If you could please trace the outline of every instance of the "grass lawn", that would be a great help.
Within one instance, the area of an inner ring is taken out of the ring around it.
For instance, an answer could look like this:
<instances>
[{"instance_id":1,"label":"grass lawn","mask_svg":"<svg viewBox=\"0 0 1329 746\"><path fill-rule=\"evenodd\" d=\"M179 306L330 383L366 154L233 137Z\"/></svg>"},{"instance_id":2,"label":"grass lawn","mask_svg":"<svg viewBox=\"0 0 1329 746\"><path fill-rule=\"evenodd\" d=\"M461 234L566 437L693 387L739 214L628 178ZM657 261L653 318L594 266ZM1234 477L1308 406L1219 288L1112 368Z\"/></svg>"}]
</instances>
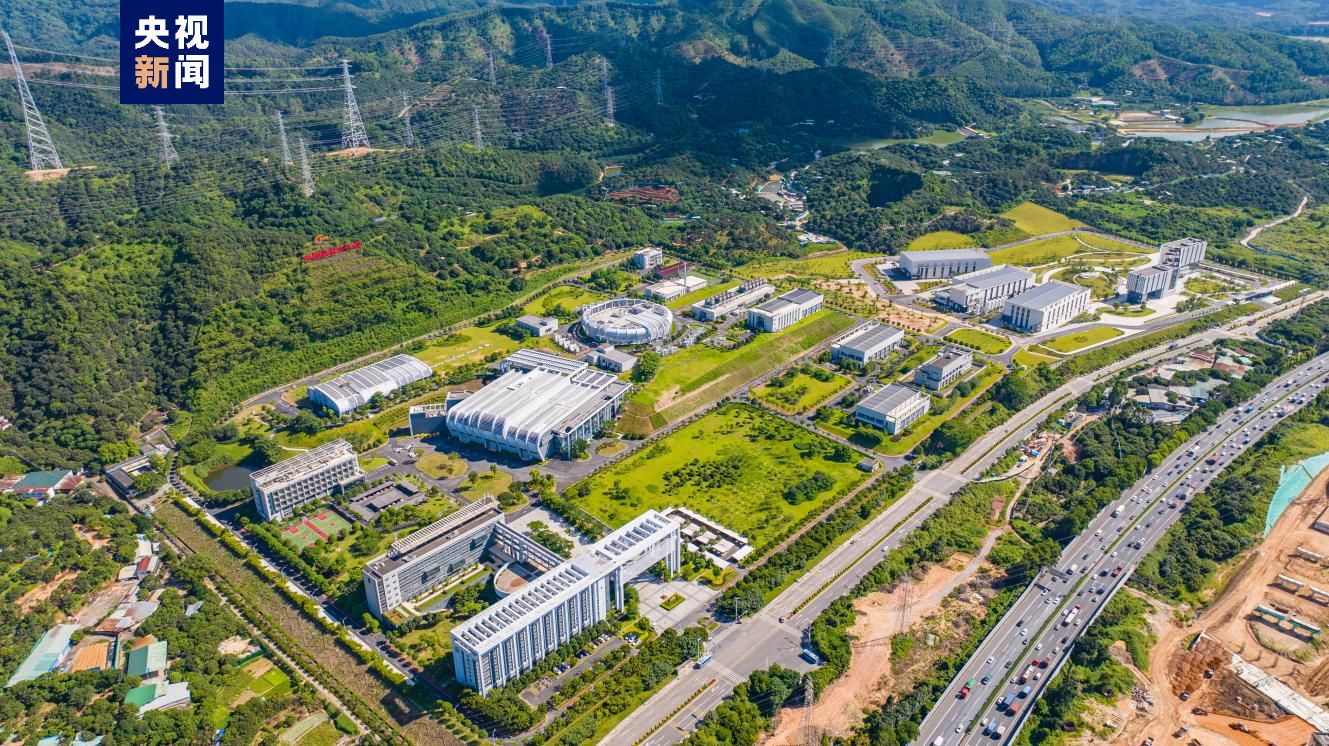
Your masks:
<instances>
[{"instance_id":1,"label":"grass lawn","mask_svg":"<svg viewBox=\"0 0 1329 746\"><path fill-rule=\"evenodd\" d=\"M915 251L921 251L945 249L969 248L979 245L973 237L953 231L941 230L920 236L909 243L906 250Z\"/></svg>"},{"instance_id":2,"label":"grass lawn","mask_svg":"<svg viewBox=\"0 0 1329 746\"><path fill-rule=\"evenodd\" d=\"M994 264L1010 264L1020 266L1036 266L1058 262L1073 255L1091 252L1092 250L1079 243L1074 236L1060 236L1039 240L989 253Z\"/></svg>"},{"instance_id":3,"label":"grass lawn","mask_svg":"<svg viewBox=\"0 0 1329 746\"><path fill-rule=\"evenodd\" d=\"M1116 281L1101 273L1088 276L1074 275L1068 280L1073 284L1090 289L1092 300L1101 300L1115 295ZM1068 279L1062 276L1062 280Z\"/></svg>"},{"instance_id":4,"label":"grass lawn","mask_svg":"<svg viewBox=\"0 0 1329 746\"><path fill-rule=\"evenodd\" d=\"M1112 327L1102 326L1060 336L1043 343L1047 347L1054 351L1068 354L1115 338L1122 335L1122 331Z\"/></svg>"},{"instance_id":5,"label":"grass lawn","mask_svg":"<svg viewBox=\"0 0 1329 746\"><path fill-rule=\"evenodd\" d=\"M496 496L505 491L513 483L513 476L503 471L496 471L492 472L473 472L475 479L467 478L459 491L461 495L473 501L477 500L487 494Z\"/></svg>"},{"instance_id":6,"label":"grass lawn","mask_svg":"<svg viewBox=\"0 0 1329 746\"><path fill-rule=\"evenodd\" d=\"M431 452L423 454L417 461L416 465L422 472L435 479L445 479L454 478L465 474L468 468L466 462L459 458L455 458L445 453Z\"/></svg>"},{"instance_id":7,"label":"grass lawn","mask_svg":"<svg viewBox=\"0 0 1329 746\"><path fill-rule=\"evenodd\" d=\"M554 315L554 310L561 307L570 313L582 305L608 299L605 294L575 286L566 285L557 287L539 298L527 304L523 309L524 313L540 316L549 316Z\"/></svg>"},{"instance_id":8,"label":"grass lawn","mask_svg":"<svg viewBox=\"0 0 1329 746\"><path fill-rule=\"evenodd\" d=\"M445 371L457 368L467 364L478 362L493 354L507 355L516 350L521 345L511 338L494 331L494 325L482 327L470 327L428 342L410 351L413 356L434 367L436 371Z\"/></svg>"},{"instance_id":9,"label":"grass lawn","mask_svg":"<svg viewBox=\"0 0 1329 746\"><path fill-rule=\"evenodd\" d=\"M852 383L850 379L838 374L831 374L830 380L822 381L799 369L780 386L775 381L762 386L753 391L753 397L769 407L788 414L799 414L807 412L834 396Z\"/></svg>"},{"instance_id":10,"label":"grass lawn","mask_svg":"<svg viewBox=\"0 0 1329 746\"><path fill-rule=\"evenodd\" d=\"M886 436L872 449L881 453L894 456L903 455L911 451L943 423L960 412L1000 379L1005 371L1003 367L995 364L990 364L970 380L974 381L975 387L968 396L942 399L941 402L949 402L950 406L943 409L939 406L937 397L933 397L933 410L908 428L906 434L896 440L891 436Z\"/></svg>"},{"instance_id":11,"label":"grass lawn","mask_svg":"<svg viewBox=\"0 0 1329 746\"><path fill-rule=\"evenodd\" d=\"M1011 345L1011 341L1000 335L977 329L961 328L946 335L945 339L975 349L980 352L992 355L999 354L1007 350Z\"/></svg>"},{"instance_id":12,"label":"grass lawn","mask_svg":"<svg viewBox=\"0 0 1329 746\"><path fill-rule=\"evenodd\" d=\"M1095 248L1116 254L1138 255L1151 253L1152 249L1140 247L1098 235L1085 233L1079 235L1080 240L1084 243Z\"/></svg>"},{"instance_id":13,"label":"grass lawn","mask_svg":"<svg viewBox=\"0 0 1329 746\"><path fill-rule=\"evenodd\" d=\"M1033 352L1028 349L1021 349L1014 354L1013 361L1017 364L1025 366L1032 369L1039 364L1051 364L1056 362L1059 358L1054 357Z\"/></svg>"},{"instance_id":14,"label":"grass lawn","mask_svg":"<svg viewBox=\"0 0 1329 746\"><path fill-rule=\"evenodd\" d=\"M725 282L710 285L684 295L665 304L667 308L674 310L686 308L694 303L704 300L720 293L738 286L739 282Z\"/></svg>"},{"instance_id":15,"label":"grass lawn","mask_svg":"<svg viewBox=\"0 0 1329 746\"><path fill-rule=\"evenodd\" d=\"M662 359L659 371L653 380L636 388L626 404L620 423L623 432L646 435L684 417L700 408L725 396L741 385L770 371L821 342L851 327L854 323L851 318L832 311L821 311L776 334L758 334L751 342L732 350L724 350L701 343Z\"/></svg>"},{"instance_id":16,"label":"grass lawn","mask_svg":"<svg viewBox=\"0 0 1329 746\"><path fill-rule=\"evenodd\" d=\"M683 505L748 536L759 547L779 536L865 480L869 476L855 467L855 454L844 461L832 461L827 458L836 447L832 442L752 406L729 403L580 483L566 492L580 508L616 527L649 509ZM793 503L784 497L786 489L809 478L818 471L830 478L828 488L801 502Z\"/></svg>"},{"instance_id":17,"label":"grass lawn","mask_svg":"<svg viewBox=\"0 0 1329 746\"><path fill-rule=\"evenodd\" d=\"M1148 316L1155 313L1154 309L1144 306L1132 308L1124 306L1120 308L1104 312L1104 315L1110 315L1122 318L1136 318Z\"/></svg>"},{"instance_id":18,"label":"grass lawn","mask_svg":"<svg viewBox=\"0 0 1329 746\"><path fill-rule=\"evenodd\" d=\"M7 457L0 457L0 474L5 476L26 474L28 470L27 466L15 458L6 456Z\"/></svg>"},{"instance_id":19,"label":"grass lawn","mask_svg":"<svg viewBox=\"0 0 1329 746\"><path fill-rule=\"evenodd\" d=\"M441 659L451 651L450 630L460 622L451 617L451 611L436 615L437 622L433 625L420 627L402 635L393 635L393 642L419 665L425 667ZM448 591L449 593L457 589L453 588Z\"/></svg>"},{"instance_id":20,"label":"grass lawn","mask_svg":"<svg viewBox=\"0 0 1329 746\"><path fill-rule=\"evenodd\" d=\"M1185 283L1185 290L1200 295L1212 295L1220 293L1231 292L1235 287L1219 280L1207 277L1191 277Z\"/></svg>"},{"instance_id":21,"label":"grass lawn","mask_svg":"<svg viewBox=\"0 0 1329 746\"><path fill-rule=\"evenodd\" d=\"M296 744L296 746L335 746L341 738L341 734L331 722L323 722L303 736Z\"/></svg>"},{"instance_id":22,"label":"grass lawn","mask_svg":"<svg viewBox=\"0 0 1329 746\"><path fill-rule=\"evenodd\" d=\"M1037 236L1068 231L1077 228L1084 227L1083 223L1042 206L1033 203L1025 202L1005 212L1003 216L1013 221L1017 228L1033 236Z\"/></svg>"},{"instance_id":23,"label":"grass lawn","mask_svg":"<svg viewBox=\"0 0 1329 746\"><path fill-rule=\"evenodd\" d=\"M884 256L880 254L852 251L841 251L836 253L817 257L797 259L781 259L752 263L742 268L743 273L752 277L777 277L790 275L800 277L817 277L831 279L851 278L853 274L850 263L858 259Z\"/></svg>"},{"instance_id":24,"label":"grass lawn","mask_svg":"<svg viewBox=\"0 0 1329 746\"><path fill-rule=\"evenodd\" d=\"M358 460L360 467L366 473L386 465L390 462L386 457L360 457Z\"/></svg>"},{"instance_id":25,"label":"grass lawn","mask_svg":"<svg viewBox=\"0 0 1329 746\"><path fill-rule=\"evenodd\" d=\"M660 605L665 610L672 610L682 603L685 599L679 594L675 593L663 601Z\"/></svg>"},{"instance_id":26,"label":"grass lawn","mask_svg":"<svg viewBox=\"0 0 1329 746\"><path fill-rule=\"evenodd\" d=\"M601 456L608 457L616 455L624 451L628 448L627 444L619 440L615 440L599 444L595 450L596 454Z\"/></svg>"}]
</instances>

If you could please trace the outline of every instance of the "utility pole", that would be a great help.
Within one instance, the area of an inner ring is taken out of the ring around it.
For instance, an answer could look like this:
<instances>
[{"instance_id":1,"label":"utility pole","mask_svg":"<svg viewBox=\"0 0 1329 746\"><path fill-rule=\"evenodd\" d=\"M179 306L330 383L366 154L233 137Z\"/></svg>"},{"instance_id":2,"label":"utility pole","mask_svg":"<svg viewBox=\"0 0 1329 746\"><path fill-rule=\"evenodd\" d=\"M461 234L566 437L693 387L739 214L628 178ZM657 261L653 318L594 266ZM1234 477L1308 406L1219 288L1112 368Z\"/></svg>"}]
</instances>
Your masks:
<instances>
[{"instance_id":1,"label":"utility pole","mask_svg":"<svg viewBox=\"0 0 1329 746\"><path fill-rule=\"evenodd\" d=\"M0 31L3 36L11 64L15 73L15 80L20 96L29 150L30 163L33 171L57 169L63 169L62 164L43 118L35 103L28 86L21 66L7 31Z\"/></svg>"},{"instance_id":2,"label":"utility pole","mask_svg":"<svg viewBox=\"0 0 1329 746\"><path fill-rule=\"evenodd\" d=\"M542 25L537 31L537 35L543 46L545 57L545 68L553 68L553 60L551 38L547 30Z\"/></svg>"},{"instance_id":3,"label":"utility pole","mask_svg":"<svg viewBox=\"0 0 1329 746\"><path fill-rule=\"evenodd\" d=\"M159 106L153 106L161 149L160 158L162 162L168 165L178 159L178 155L173 145L171 135L165 119L163 107Z\"/></svg>"},{"instance_id":4,"label":"utility pole","mask_svg":"<svg viewBox=\"0 0 1329 746\"><path fill-rule=\"evenodd\" d=\"M342 149L359 148L370 148L370 143L362 121L349 70L349 60L342 58L341 63L343 75L343 83L345 91L345 100L344 123L342 137Z\"/></svg>"},{"instance_id":5,"label":"utility pole","mask_svg":"<svg viewBox=\"0 0 1329 746\"><path fill-rule=\"evenodd\" d=\"M481 125L477 107L473 106L473 141L474 147L478 150L483 150L485 147Z\"/></svg>"},{"instance_id":6,"label":"utility pole","mask_svg":"<svg viewBox=\"0 0 1329 746\"><path fill-rule=\"evenodd\" d=\"M654 84L655 100L656 105L664 105L663 97L662 74L660 68L657 66L655 73L655 82Z\"/></svg>"},{"instance_id":7,"label":"utility pole","mask_svg":"<svg viewBox=\"0 0 1329 746\"><path fill-rule=\"evenodd\" d=\"M298 146L302 186L302 192L305 197L312 197L315 191L311 168L309 163L307 149L303 137L298 137Z\"/></svg>"},{"instance_id":8,"label":"utility pole","mask_svg":"<svg viewBox=\"0 0 1329 746\"><path fill-rule=\"evenodd\" d=\"M404 91L401 94L403 108L402 111L402 117L404 125L404 136L405 146L410 149L414 144L414 137L411 122L411 108Z\"/></svg>"},{"instance_id":9,"label":"utility pole","mask_svg":"<svg viewBox=\"0 0 1329 746\"><path fill-rule=\"evenodd\" d=\"M286 166L294 165L290 150L282 112L277 110L276 117L282 163Z\"/></svg>"}]
</instances>

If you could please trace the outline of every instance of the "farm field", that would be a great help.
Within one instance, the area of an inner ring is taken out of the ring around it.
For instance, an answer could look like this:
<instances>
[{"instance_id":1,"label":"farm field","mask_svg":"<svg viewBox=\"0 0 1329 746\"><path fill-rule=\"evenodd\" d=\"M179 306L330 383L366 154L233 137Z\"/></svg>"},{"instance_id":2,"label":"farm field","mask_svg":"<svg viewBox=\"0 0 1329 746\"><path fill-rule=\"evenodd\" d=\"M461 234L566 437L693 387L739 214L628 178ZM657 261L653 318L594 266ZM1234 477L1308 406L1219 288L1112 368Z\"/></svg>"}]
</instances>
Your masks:
<instances>
[{"instance_id":1,"label":"farm field","mask_svg":"<svg viewBox=\"0 0 1329 746\"><path fill-rule=\"evenodd\" d=\"M752 263L743 268L744 274L753 277L765 277L769 278L786 276L815 277L830 279L841 279L853 277L850 263L859 259L884 256L880 254L854 251L841 251L836 253L816 257L797 259L782 259Z\"/></svg>"},{"instance_id":2,"label":"farm field","mask_svg":"<svg viewBox=\"0 0 1329 746\"><path fill-rule=\"evenodd\" d=\"M608 299L609 296L599 292L575 286L566 285L555 288L539 298L527 304L523 309L524 313L540 316L551 316L555 315L566 316L573 314L578 307L586 304Z\"/></svg>"},{"instance_id":3,"label":"farm field","mask_svg":"<svg viewBox=\"0 0 1329 746\"><path fill-rule=\"evenodd\" d=\"M778 376L769 383L754 390L752 396L767 406L787 414L802 414L821 404L849 386L852 380L814 365L806 365Z\"/></svg>"},{"instance_id":4,"label":"farm field","mask_svg":"<svg viewBox=\"0 0 1329 746\"><path fill-rule=\"evenodd\" d=\"M978 329L960 328L946 335L945 339L990 355L999 354L1006 351L1011 345L1011 341L1000 335Z\"/></svg>"},{"instance_id":5,"label":"farm field","mask_svg":"<svg viewBox=\"0 0 1329 746\"><path fill-rule=\"evenodd\" d=\"M646 435L684 417L700 408L725 396L741 385L775 368L818 344L851 327L854 323L851 318L832 311L821 311L777 334L760 334L746 344L733 350L723 350L702 343L664 358L655 378L637 388L630 396L620 420L621 429L626 433Z\"/></svg>"},{"instance_id":6,"label":"farm field","mask_svg":"<svg viewBox=\"0 0 1329 746\"><path fill-rule=\"evenodd\" d=\"M1033 203L1025 202L1013 208L1002 214L1005 218L1012 220L1017 228L1032 236L1037 236L1062 232L1084 227L1084 224L1055 211Z\"/></svg>"},{"instance_id":7,"label":"farm field","mask_svg":"<svg viewBox=\"0 0 1329 746\"><path fill-rule=\"evenodd\" d=\"M569 489L567 493L580 508L616 527L649 509L683 505L748 536L758 547L771 541L865 480L868 475L856 469L857 453L750 405L727 404ZM825 488L789 498L786 493L818 472L825 475Z\"/></svg>"},{"instance_id":8,"label":"farm field","mask_svg":"<svg viewBox=\"0 0 1329 746\"><path fill-rule=\"evenodd\" d=\"M1083 331L1069 333L1044 342L1043 345L1056 352L1067 354L1113 339L1123 334L1121 330L1111 327L1103 326L1093 328Z\"/></svg>"}]
</instances>

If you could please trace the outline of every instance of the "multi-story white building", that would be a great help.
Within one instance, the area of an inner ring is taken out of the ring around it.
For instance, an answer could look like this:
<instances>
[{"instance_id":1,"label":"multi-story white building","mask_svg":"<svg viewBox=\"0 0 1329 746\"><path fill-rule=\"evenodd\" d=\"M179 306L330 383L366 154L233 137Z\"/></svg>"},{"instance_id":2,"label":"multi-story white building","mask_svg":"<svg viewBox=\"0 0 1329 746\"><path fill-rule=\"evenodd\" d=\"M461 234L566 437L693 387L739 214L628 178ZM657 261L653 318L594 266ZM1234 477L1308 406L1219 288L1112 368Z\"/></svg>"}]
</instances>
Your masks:
<instances>
[{"instance_id":1,"label":"multi-story white building","mask_svg":"<svg viewBox=\"0 0 1329 746\"><path fill-rule=\"evenodd\" d=\"M556 333L559 328L558 319L553 317L541 317L530 314L526 314L517 318L514 325L535 337L543 337Z\"/></svg>"},{"instance_id":2,"label":"multi-story white building","mask_svg":"<svg viewBox=\"0 0 1329 746\"><path fill-rule=\"evenodd\" d=\"M1002 301L1027 289L1033 284L1034 275L1027 270L1009 265L998 265L988 268L951 277L954 284L938 297L945 304L959 311L972 314L984 314L999 307Z\"/></svg>"},{"instance_id":3,"label":"multi-story white building","mask_svg":"<svg viewBox=\"0 0 1329 746\"><path fill-rule=\"evenodd\" d=\"M811 290L796 288L748 310L747 325L755 330L769 332L778 332L811 315L822 309L824 299L822 295Z\"/></svg>"},{"instance_id":4,"label":"multi-story white building","mask_svg":"<svg viewBox=\"0 0 1329 746\"><path fill-rule=\"evenodd\" d=\"M1198 265L1204 260L1207 249L1207 242L1201 239L1189 237L1163 244L1161 250L1160 266L1173 267L1179 270L1184 271Z\"/></svg>"},{"instance_id":5,"label":"multi-story white building","mask_svg":"<svg viewBox=\"0 0 1329 746\"><path fill-rule=\"evenodd\" d=\"M376 394L387 395L406 385L432 377L432 369L429 365L409 355L401 354L371 364L309 387L307 395L311 401L322 405L333 411L339 418L366 404Z\"/></svg>"},{"instance_id":6,"label":"multi-story white building","mask_svg":"<svg viewBox=\"0 0 1329 746\"><path fill-rule=\"evenodd\" d=\"M890 384L869 395L859 402L855 410L855 419L882 429L892 435L897 434L927 414L930 408L930 397L925 393L901 384Z\"/></svg>"},{"instance_id":7,"label":"multi-story white building","mask_svg":"<svg viewBox=\"0 0 1329 746\"><path fill-rule=\"evenodd\" d=\"M690 305L690 312L693 317L703 321L715 321L741 309L748 307L774 293L774 287L765 280L748 280L736 287Z\"/></svg>"},{"instance_id":8,"label":"multi-story white building","mask_svg":"<svg viewBox=\"0 0 1329 746\"><path fill-rule=\"evenodd\" d=\"M1090 292L1088 288L1057 281L1052 281L1036 286L1007 300L1003 306L1002 319L1008 328L1031 333L1037 333L1054 329L1070 321L1087 310L1090 302Z\"/></svg>"},{"instance_id":9,"label":"multi-story white building","mask_svg":"<svg viewBox=\"0 0 1329 746\"><path fill-rule=\"evenodd\" d=\"M993 263L989 255L981 249L946 249L927 251L900 251L900 269L912 280L943 279L992 267Z\"/></svg>"},{"instance_id":10,"label":"multi-story white building","mask_svg":"<svg viewBox=\"0 0 1329 746\"><path fill-rule=\"evenodd\" d=\"M973 352L961 347L950 346L915 370L914 383L934 391L941 390L957 380L971 369L973 361Z\"/></svg>"},{"instance_id":11,"label":"multi-story white building","mask_svg":"<svg viewBox=\"0 0 1329 746\"><path fill-rule=\"evenodd\" d=\"M848 333L831 344L831 359L837 362L852 361L862 365L877 361L885 357L904 340L904 331L885 324L874 322L865 325Z\"/></svg>"},{"instance_id":12,"label":"multi-story white building","mask_svg":"<svg viewBox=\"0 0 1329 746\"><path fill-rule=\"evenodd\" d=\"M337 439L254 472L250 474L251 491L257 512L266 520L279 520L290 516L297 507L328 496L363 478L364 474L359 465L355 451L345 439Z\"/></svg>"},{"instance_id":13,"label":"multi-story white building","mask_svg":"<svg viewBox=\"0 0 1329 746\"><path fill-rule=\"evenodd\" d=\"M663 253L661 249L657 247L647 247L634 252L631 262L633 267L644 270L649 270L653 269L661 264L663 259Z\"/></svg>"},{"instance_id":14,"label":"multi-story white building","mask_svg":"<svg viewBox=\"0 0 1329 746\"><path fill-rule=\"evenodd\" d=\"M1131 270L1127 276L1127 300L1131 303L1143 303L1149 300L1159 299L1175 291L1178 279L1178 270L1172 267L1156 266L1151 266Z\"/></svg>"},{"instance_id":15,"label":"multi-story white building","mask_svg":"<svg viewBox=\"0 0 1329 746\"><path fill-rule=\"evenodd\" d=\"M676 520L650 509L573 558L556 567L451 630L456 680L484 695L523 674L569 639L609 616L611 608L624 608L624 583L663 560L671 572L677 572L681 563L681 527Z\"/></svg>"},{"instance_id":16,"label":"multi-story white building","mask_svg":"<svg viewBox=\"0 0 1329 746\"><path fill-rule=\"evenodd\" d=\"M524 349L506 359L499 367L506 372L476 393L450 404L447 414L448 429L454 437L492 450L509 452L527 459L541 461L553 455L569 456L577 440L591 440L603 425L615 416L630 385L607 373L590 369L588 363L534 350Z\"/></svg>"}]
</instances>

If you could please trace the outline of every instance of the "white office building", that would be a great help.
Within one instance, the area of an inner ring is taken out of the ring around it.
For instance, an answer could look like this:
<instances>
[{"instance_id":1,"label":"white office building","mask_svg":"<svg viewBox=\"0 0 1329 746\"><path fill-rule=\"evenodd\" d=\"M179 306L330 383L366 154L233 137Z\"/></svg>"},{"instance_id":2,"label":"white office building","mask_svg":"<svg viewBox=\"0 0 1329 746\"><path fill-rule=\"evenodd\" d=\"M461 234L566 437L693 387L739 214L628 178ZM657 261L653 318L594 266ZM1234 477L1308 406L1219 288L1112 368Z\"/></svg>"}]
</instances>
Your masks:
<instances>
[{"instance_id":1,"label":"white office building","mask_svg":"<svg viewBox=\"0 0 1329 746\"><path fill-rule=\"evenodd\" d=\"M930 408L930 398L927 394L905 385L897 384L889 384L861 400L855 410L855 418L860 421L882 429L892 435L902 432L910 425L927 414Z\"/></svg>"},{"instance_id":2,"label":"white office building","mask_svg":"<svg viewBox=\"0 0 1329 746\"><path fill-rule=\"evenodd\" d=\"M689 293L702 289L708 285L708 281L704 278L689 274L681 277L666 280L648 286L644 289L647 296L661 302L669 302L677 299Z\"/></svg>"},{"instance_id":3,"label":"white office building","mask_svg":"<svg viewBox=\"0 0 1329 746\"><path fill-rule=\"evenodd\" d=\"M588 363L534 350L524 349L506 359L500 366L503 374L479 391L450 405L447 414L448 429L454 437L492 450L509 452L526 459L541 461L553 455L569 456L577 440L591 440L601 427L615 416L630 385L611 374L590 369Z\"/></svg>"},{"instance_id":4,"label":"white office building","mask_svg":"<svg viewBox=\"0 0 1329 746\"><path fill-rule=\"evenodd\" d=\"M663 259L663 253L661 249L657 247L647 247L634 252L631 261L632 266L638 269L647 270L653 269L661 264Z\"/></svg>"},{"instance_id":5,"label":"white office building","mask_svg":"<svg viewBox=\"0 0 1329 746\"><path fill-rule=\"evenodd\" d=\"M967 349L955 346L948 346L944 351L932 358L915 370L914 383L933 391L939 391L958 380L971 369L973 362L973 354Z\"/></svg>"},{"instance_id":6,"label":"white office building","mask_svg":"<svg viewBox=\"0 0 1329 746\"><path fill-rule=\"evenodd\" d=\"M573 558L556 567L451 630L456 680L484 694L518 677L571 638L624 607L624 587L626 582L663 560L671 572L677 572L681 563L681 525L674 519L650 509Z\"/></svg>"},{"instance_id":7,"label":"white office building","mask_svg":"<svg viewBox=\"0 0 1329 746\"><path fill-rule=\"evenodd\" d=\"M553 317L541 317L530 314L526 314L518 317L514 323L517 327L536 337L543 337L556 333L559 329L558 319Z\"/></svg>"},{"instance_id":8,"label":"white office building","mask_svg":"<svg viewBox=\"0 0 1329 746\"><path fill-rule=\"evenodd\" d=\"M1054 329L1072 320L1086 311L1090 301L1090 292L1088 288L1057 281L1051 281L1042 285L1036 286L1005 301L1002 313L1002 320L1008 328L1030 333L1038 333Z\"/></svg>"},{"instance_id":9,"label":"white office building","mask_svg":"<svg viewBox=\"0 0 1329 746\"><path fill-rule=\"evenodd\" d=\"M774 293L774 287L765 280L748 280L736 287L690 305L690 313L695 319L712 322L752 305Z\"/></svg>"},{"instance_id":10,"label":"white office building","mask_svg":"<svg viewBox=\"0 0 1329 746\"><path fill-rule=\"evenodd\" d=\"M900 269L912 280L943 279L992 267L993 263L988 254L980 249L946 249L929 251L900 251Z\"/></svg>"},{"instance_id":11,"label":"white office building","mask_svg":"<svg viewBox=\"0 0 1329 746\"><path fill-rule=\"evenodd\" d=\"M873 322L853 330L831 344L831 359L836 362L851 361L863 365L881 360L904 341L904 331L882 323Z\"/></svg>"},{"instance_id":12,"label":"white office building","mask_svg":"<svg viewBox=\"0 0 1329 746\"><path fill-rule=\"evenodd\" d=\"M411 383L427 379L433 375L429 365L409 355L401 354L374 363L309 387L308 396L311 401L326 407L334 412L339 418L366 404L376 394L387 395Z\"/></svg>"},{"instance_id":13,"label":"white office building","mask_svg":"<svg viewBox=\"0 0 1329 746\"><path fill-rule=\"evenodd\" d=\"M1201 239L1190 237L1163 244L1161 248L1160 266L1173 267L1183 272L1198 265L1204 260L1207 249L1207 242Z\"/></svg>"},{"instance_id":14,"label":"white office building","mask_svg":"<svg viewBox=\"0 0 1329 746\"><path fill-rule=\"evenodd\" d=\"M1178 280L1178 270L1172 267L1156 266L1150 266L1132 270L1127 275L1127 301L1136 304L1165 297L1175 291Z\"/></svg>"},{"instance_id":15,"label":"white office building","mask_svg":"<svg viewBox=\"0 0 1329 746\"><path fill-rule=\"evenodd\" d=\"M327 497L364 477L364 473L359 465L355 451L345 439L337 439L286 459L250 474L251 491L257 511L266 520L277 520L290 517L296 507Z\"/></svg>"},{"instance_id":16,"label":"white office building","mask_svg":"<svg viewBox=\"0 0 1329 746\"><path fill-rule=\"evenodd\" d=\"M1027 270L1009 265L998 265L989 268L952 277L953 285L939 296L939 300L946 305L961 312L978 315L997 309L1005 299L1028 289L1034 283L1034 275Z\"/></svg>"},{"instance_id":17,"label":"white office building","mask_svg":"<svg viewBox=\"0 0 1329 746\"><path fill-rule=\"evenodd\" d=\"M796 288L748 310L747 325L757 331L778 332L815 313L822 309L824 299L822 295L811 290Z\"/></svg>"}]
</instances>

